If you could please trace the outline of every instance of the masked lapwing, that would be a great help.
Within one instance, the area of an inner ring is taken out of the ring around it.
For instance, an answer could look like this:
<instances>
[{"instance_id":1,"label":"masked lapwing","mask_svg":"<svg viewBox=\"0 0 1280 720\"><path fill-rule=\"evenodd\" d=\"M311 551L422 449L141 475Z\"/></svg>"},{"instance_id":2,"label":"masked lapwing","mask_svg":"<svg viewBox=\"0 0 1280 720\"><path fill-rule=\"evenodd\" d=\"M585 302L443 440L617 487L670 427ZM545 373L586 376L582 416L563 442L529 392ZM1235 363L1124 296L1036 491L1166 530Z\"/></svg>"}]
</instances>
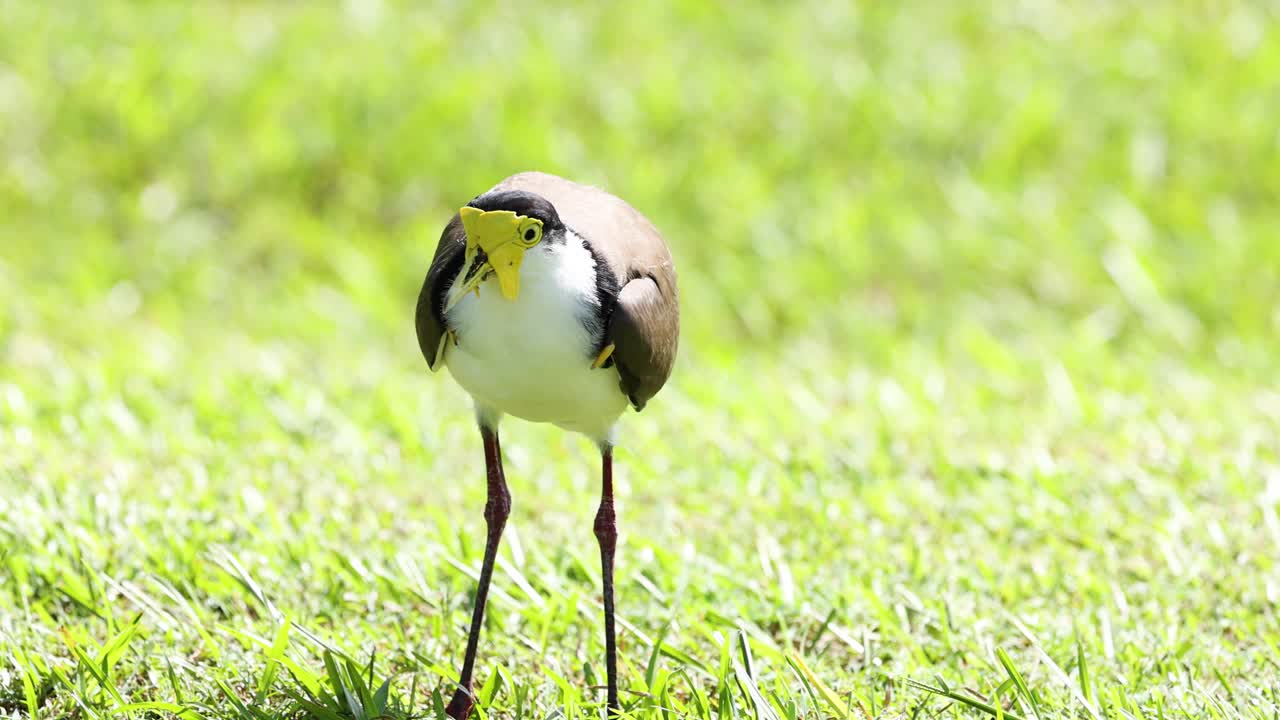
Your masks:
<instances>
[{"instance_id":1,"label":"masked lapwing","mask_svg":"<svg viewBox=\"0 0 1280 720\"><path fill-rule=\"evenodd\" d=\"M584 434L598 445L602 459L601 497L594 523L602 564L608 708L614 713L619 709L616 660L613 566L617 535L613 497L612 458L616 422L629 405L639 411L661 389L671 373L678 345L679 323L676 275L668 246L652 224L626 202L606 192L540 172L516 174L465 204L445 227L416 304L416 328L419 345L432 371L445 367L473 400L484 452L487 480L487 540L459 684L446 712L461 720L472 710L471 685L479 635L495 558L511 504L502 464L498 424L506 414Z\"/></svg>"}]
</instances>

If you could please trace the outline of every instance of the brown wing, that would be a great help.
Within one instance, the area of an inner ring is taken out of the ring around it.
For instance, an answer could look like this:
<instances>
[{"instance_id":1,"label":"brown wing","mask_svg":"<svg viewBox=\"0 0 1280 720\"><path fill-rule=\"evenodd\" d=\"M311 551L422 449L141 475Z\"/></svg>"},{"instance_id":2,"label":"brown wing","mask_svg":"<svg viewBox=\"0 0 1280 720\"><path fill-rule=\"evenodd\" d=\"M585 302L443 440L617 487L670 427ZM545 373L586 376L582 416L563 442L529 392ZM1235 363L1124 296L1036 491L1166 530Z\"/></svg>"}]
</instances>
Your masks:
<instances>
[{"instance_id":1,"label":"brown wing","mask_svg":"<svg viewBox=\"0 0 1280 720\"><path fill-rule=\"evenodd\" d=\"M539 194L551 201L566 224L591 242L593 248L605 258L618 281L621 291L608 325L608 341L615 344L613 359L621 377L621 388L638 411L662 388L673 369L678 346L679 320L677 277L668 247L658 231L644 216L624 201L605 191L544 173L530 172L512 176L501 182L495 189L522 189Z\"/></svg>"},{"instance_id":2,"label":"brown wing","mask_svg":"<svg viewBox=\"0 0 1280 720\"><path fill-rule=\"evenodd\" d=\"M669 276L672 282L670 295L665 294L657 279L651 276L633 279L623 287L609 322L608 337L615 346L613 358L620 375L620 386L637 410L642 410L645 405L664 385L673 368L678 345L679 325L677 300L674 291L674 272Z\"/></svg>"},{"instance_id":3,"label":"brown wing","mask_svg":"<svg viewBox=\"0 0 1280 720\"><path fill-rule=\"evenodd\" d=\"M441 343L447 329L443 315L443 306L449 282L460 272L465 257L466 237L459 217L456 213L444 229L417 301L415 320L417 336L421 351L431 370L435 371L439 367Z\"/></svg>"}]
</instances>

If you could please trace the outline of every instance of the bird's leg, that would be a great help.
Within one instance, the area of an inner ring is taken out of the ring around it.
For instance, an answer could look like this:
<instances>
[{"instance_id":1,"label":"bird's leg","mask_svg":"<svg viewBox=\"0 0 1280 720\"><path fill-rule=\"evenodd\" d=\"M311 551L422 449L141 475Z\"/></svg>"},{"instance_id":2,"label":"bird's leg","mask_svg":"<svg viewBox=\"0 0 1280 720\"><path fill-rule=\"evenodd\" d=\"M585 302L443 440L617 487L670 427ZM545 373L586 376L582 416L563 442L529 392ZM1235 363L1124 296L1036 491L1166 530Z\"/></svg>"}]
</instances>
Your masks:
<instances>
[{"instance_id":1,"label":"bird's leg","mask_svg":"<svg viewBox=\"0 0 1280 720\"><path fill-rule=\"evenodd\" d=\"M608 708L611 717L619 713L614 608L614 559L617 537L616 519L613 494L612 465L612 448L606 445L602 450L602 492L600 505L594 521L594 531L599 543L601 554L605 624L606 663Z\"/></svg>"},{"instance_id":2,"label":"bird's leg","mask_svg":"<svg viewBox=\"0 0 1280 720\"><path fill-rule=\"evenodd\" d=\"M490 582L501 535L510 512L510 497L505 480L502 464L501 451L497 430L482 427L487 479L487 500L484 514L487 526L487 537L484 557L474 602L473 613L463 667L459 679L459 686L446 709L446 713L455 720L465 720L473 708L473 699L471 692L472 675Z\"/></svg>"}]
</instances>

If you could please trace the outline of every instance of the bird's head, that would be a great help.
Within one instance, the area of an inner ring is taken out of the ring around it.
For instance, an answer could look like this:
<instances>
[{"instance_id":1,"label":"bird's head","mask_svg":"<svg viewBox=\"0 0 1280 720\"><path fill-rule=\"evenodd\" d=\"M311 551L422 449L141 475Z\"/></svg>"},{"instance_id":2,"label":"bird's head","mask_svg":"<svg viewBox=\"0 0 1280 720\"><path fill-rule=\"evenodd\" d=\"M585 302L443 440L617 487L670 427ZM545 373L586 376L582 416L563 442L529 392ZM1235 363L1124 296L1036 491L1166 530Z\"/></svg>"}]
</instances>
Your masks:
<instances>
[{"instance_id":1,"label":"bird's head","mask_svg":"<svg viewBox=\"0 0 1280 720\"><path fill-rule=\"evenodd\" d=\"M520 267L525 254L543 242L562 238L564 228L554 206L542 196L524 191L496 191L479 196L458 211L466 236L465 258L461 278L461 292L453 294L454 302L480 287L491 276L496 276L501 294L509 300L515 300L519 293Z\"/></svg>"}]
</instances>

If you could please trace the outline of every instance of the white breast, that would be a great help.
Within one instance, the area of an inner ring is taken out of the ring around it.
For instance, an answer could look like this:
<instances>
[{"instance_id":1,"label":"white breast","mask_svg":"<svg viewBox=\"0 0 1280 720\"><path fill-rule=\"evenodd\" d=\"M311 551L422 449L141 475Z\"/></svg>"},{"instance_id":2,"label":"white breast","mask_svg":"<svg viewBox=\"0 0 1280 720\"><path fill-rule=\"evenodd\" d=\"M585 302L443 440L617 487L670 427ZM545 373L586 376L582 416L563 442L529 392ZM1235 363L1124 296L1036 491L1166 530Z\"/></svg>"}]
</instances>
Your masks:
<instances>
[{"instance_id":1,"label":"white breast","mask_svg":"<svg viewBox=\"0 0 1280 720\"><path fill-rule=\"evenodd\" d=\"M571 235L564 244L537 245L526 253L521 266L519 296L512 302L502 297L494 278L482 284L478 298L474 293L458 301L448 313L448 324L457 333L457 345L445 347L445 363L455 380L474 398L480 416L508 414L533 422L548 422L571 431L582 432L598 442L608 441L612 427L627 405L616 368L591 369L597 342L578 318L596 307L594 258L577 237Z\"/></svg>"}]
</instances>

